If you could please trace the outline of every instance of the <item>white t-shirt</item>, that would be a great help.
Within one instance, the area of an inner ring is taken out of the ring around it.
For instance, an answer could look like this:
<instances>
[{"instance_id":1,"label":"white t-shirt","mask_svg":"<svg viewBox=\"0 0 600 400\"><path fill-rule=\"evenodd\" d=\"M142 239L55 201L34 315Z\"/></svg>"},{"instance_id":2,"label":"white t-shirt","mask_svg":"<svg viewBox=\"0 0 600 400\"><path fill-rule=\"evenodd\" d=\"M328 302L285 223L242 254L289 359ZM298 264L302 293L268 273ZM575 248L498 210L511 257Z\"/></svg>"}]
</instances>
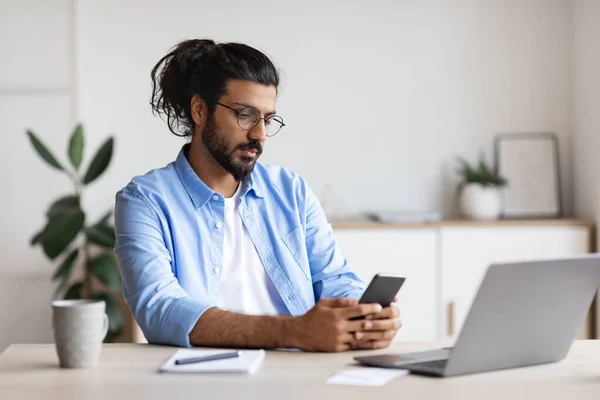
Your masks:
<instances>
[{"instance_id":1,"label":"white t-shirt","mask_svg":"<svg viewBox=\"0 0 600 400\"><path fill-rule=\"evenodd\" d=\"M224 207L225 215L223 259L223 267L220 282L220 293L218 305L220 309L246 314L261 315L279 315L283 310L277 310L277 304L281 305L282 301L280 296L266 272L247 230L243 223L239 212L240 196L243 185L241 183L233 197L224 199L225 203Z\"/></svg>"}]
</instances>

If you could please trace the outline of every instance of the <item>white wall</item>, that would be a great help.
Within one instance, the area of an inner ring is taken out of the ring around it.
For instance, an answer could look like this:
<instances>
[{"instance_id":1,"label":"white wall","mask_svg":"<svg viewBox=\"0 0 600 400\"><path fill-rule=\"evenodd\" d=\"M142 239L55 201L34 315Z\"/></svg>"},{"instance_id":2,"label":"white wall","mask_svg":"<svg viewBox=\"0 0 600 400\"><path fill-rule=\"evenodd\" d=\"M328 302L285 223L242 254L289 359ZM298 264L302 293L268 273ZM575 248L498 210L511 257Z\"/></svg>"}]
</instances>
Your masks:
<instances>
[{"instance_id":1,"label":"white wall","mask_svg":"<svg viewBox=\"0 0 600 400\"><path fill-rule=\"evenodd\" d=\"M598 42L600 35L600 1L594 0L576 0L574 4L573 17L573 102L574 174L575 208L579 216L600 222L599 196L600 191L600 49ZM600 333L600 306L596 311L596 331ZM600 250L600 241L596 246Z\"/></svg>"},{"instance_id":2,"label":"white wall","mask_svg":"<svg viewBox=\"0 0 600 400\"><path fill-rule=\"evenodd\" d=\"M44 223L43 213L52 200L69 189L69 182L42 162L31 147L25 134L25 128L31 128L42 137L58 157L65 159L66 143L75 116L70 47L71 34L70 23L71 15L70 0L30 0L22 1L0 0L0 148L2 152L0 159L0 248L2 257L0 263L0 352L11 342L46 342L52 339L49 301L53 289L49 283L53 270L40 251L29 247L29 239Z\"/></svg>"},{"instance_id":3,"label":"white wall","mask_svg":"<svg viewBox=\"0 0 600 400\"><path fill-rule=\"evenodd\" d=\"M600 187L600 51L599 43L600 35L600 1L594 0L577 0L574 4L573 83L574 169L575 206L579 215L591 219L596 219L600 214L598 203Z\"/></svg>"},{"instance_id":4,"label":"white wall","mask_svg":"<svg viewBox=\"0 0 600 400\"><path fill-rule=\"evenodd\" d=\"M347 212L369 209L450 210L455 155L461 154L473 159L481 148L491 155L493 134L511 131L556 131L561 139L565 193L571 193L570 76L570 2L565 0L439 1L314 1L293 2L270 1L126 1L78 2L78 82L81 116L97 136L113 131L119 135L117 159L111 177L98 184L102 194L91 201L106 205L112 194L133 175L172 161L183 142L171 135L163 122L150 114L150 69L177 41L191 37L208 37L220 41L243 41L265 50L283 71L283 84L277 109L287 123L285 131L269 141L262 160L288 166L305 176L319 196L326 184L333 184L332 192L343 205L322 197L328 211L344 208ZM570 195L564 199L570 209Z\"/></svg>"},{"instance_id":5,"label":"white wall","mask_svg":"<svg viewBox=\"0 0 600 400\"><path fill-rule=\"evenodd\" d=\"M109 133L117 135L114 163L106 175L91 186L83 201L92 219L114 203L114 193L134 176L172 161L183 141L171 135L163 121L151 115L149 74L153 64L179 40L190 37L210 37L220 41L242 41L265 50L284 72L278 110L288 125L280 135L269 141L262 160L286 165L304 175L330 211L354 212L370 209L438 209L450 213L455 154L474 158L481 148L491 155L493 134L512 131L554 131L560 134L566 209L572 208L571 7L569 0L530 0L306 1L299 3L275 1L152 1L0 0L0 148L6 149L0 159L0 232L3 260L0 267L0 351L10 342L51 340L48 302L52 289L48 280L52 269L39 251L28 248L29 237L42 224L44 208L56 197L69 189L67 180L44 165L33 152L23 133L26 127L34 127L59 157L66 160L65 147L74 120L82 120L87 130L85 154L88 159ZM333 183L331 195L325 198L324 186Z\"/></svg>"}]
</instances>

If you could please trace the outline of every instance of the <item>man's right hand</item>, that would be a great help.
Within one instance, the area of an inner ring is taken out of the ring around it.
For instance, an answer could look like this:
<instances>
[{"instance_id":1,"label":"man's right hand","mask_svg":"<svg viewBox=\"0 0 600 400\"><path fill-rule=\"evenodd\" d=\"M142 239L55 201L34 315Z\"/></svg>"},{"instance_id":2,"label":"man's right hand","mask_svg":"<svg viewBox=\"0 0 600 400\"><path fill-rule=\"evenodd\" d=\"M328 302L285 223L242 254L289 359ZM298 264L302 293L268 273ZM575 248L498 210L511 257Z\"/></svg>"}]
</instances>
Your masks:
<instances>
[{"instance_id":1,"label":"man's right hand","mask_svg":"<svg viewBox=\"0 0 600 400\"><path fill-rule=\"evenodd\" d=\"M294 334L298 343L297 347L306 351L317 351L336 352L345 351L353 347L357 342L354 332L368 330L371 324L369 320L357 320L351 321L350 318L364 316L381 312L382 308L379 304L359 304L357 300L340 298L338 299L322 299L306 314L297 318L295 325Z\"/></svg>"}]
</instances>

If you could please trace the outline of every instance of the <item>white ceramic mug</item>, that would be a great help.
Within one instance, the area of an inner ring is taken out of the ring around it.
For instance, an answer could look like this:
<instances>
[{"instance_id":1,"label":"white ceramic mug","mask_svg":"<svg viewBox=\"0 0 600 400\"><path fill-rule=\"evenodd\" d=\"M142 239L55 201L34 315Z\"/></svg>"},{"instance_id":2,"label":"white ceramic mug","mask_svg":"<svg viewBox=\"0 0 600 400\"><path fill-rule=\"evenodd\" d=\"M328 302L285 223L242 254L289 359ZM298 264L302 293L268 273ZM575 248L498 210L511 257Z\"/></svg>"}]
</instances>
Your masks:
<instances>
[{"instance_id":1,"label":"white ceramic mug","mask_svg":"<svg viewBox=\"0 0 600 400\"><path fill-rule=\"evenodd\" d=\"M96 366L99 360L103 341L107 333L109 325L109 320L105 310L107 305L101 300L58 300L52 302L52 322L56 347L61 368L87 368Z\"/></svg>"}]
</instances>

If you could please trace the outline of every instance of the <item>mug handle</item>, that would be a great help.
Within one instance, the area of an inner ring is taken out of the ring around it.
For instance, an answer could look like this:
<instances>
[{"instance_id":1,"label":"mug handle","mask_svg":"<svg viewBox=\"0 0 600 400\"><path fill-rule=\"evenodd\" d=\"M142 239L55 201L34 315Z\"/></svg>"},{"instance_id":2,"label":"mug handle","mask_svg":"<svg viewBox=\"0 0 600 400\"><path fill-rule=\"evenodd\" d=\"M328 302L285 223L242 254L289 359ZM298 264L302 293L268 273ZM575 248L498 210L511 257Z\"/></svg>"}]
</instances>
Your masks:
<instances>
[{"instance_id":1,"label":"mug handle","mask_svg":"<svg viewBox=\"0 0 600 400\"><path fill-rule=\"evenodd\" d=\"M103 316L104 322L104 324L103 331L102 339L103 341L106 336L108 331L109 325L109 318L107 314L105 312Z\"/></svg>"}]
</instances>

